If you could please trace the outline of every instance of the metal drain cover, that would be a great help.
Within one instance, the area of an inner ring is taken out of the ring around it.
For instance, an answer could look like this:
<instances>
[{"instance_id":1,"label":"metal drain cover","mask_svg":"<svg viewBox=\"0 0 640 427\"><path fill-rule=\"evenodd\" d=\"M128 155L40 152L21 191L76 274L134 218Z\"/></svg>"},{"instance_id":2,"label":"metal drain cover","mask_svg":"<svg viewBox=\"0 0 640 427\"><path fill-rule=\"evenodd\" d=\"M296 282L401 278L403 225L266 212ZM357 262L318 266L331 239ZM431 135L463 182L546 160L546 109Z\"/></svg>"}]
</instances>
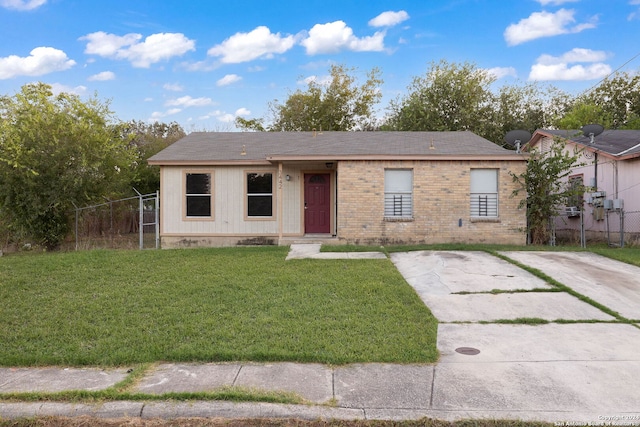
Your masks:
<instances>
[{"instance_id":1,"label":"metal drain cover","mask_svg":"<svg viewBox=\"0 0 640 427\"><path fill-rule=\"evenodd\" d=\"M470 347L460 347L455 349L456 352L461 354L468 355L476 355L480 353L480 350Z\"/></svg>"}]
</instances>

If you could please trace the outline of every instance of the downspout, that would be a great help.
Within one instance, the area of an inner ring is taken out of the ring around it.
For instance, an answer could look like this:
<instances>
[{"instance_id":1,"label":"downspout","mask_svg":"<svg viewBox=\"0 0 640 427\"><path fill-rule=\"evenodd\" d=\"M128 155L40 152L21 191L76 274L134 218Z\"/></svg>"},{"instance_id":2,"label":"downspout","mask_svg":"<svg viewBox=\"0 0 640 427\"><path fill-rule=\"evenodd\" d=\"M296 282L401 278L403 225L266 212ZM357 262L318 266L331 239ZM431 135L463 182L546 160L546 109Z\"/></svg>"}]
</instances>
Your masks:
<instances>
[{"instance_id":1,"label":"downspout","mask_svg":"<svg viewBox=\"0 0 640 427\"><path fill-rule=\"evenodd\" d=\"M597 150L594 154L594 173L595 187L594 191L598 191L598 153Z\"/></svg>"},{"instance_id":2,"label":"downspout","mask_svg":"<svg viewBox=\"0 0 640 427\"><path fill-rule=\"evenodd\" d=\"M619 187L618 178L619 177L618 172L618 160L614 160L613 164L614 170L614 199L618 199L618 191Z\"/></svg>"}]
</instances>

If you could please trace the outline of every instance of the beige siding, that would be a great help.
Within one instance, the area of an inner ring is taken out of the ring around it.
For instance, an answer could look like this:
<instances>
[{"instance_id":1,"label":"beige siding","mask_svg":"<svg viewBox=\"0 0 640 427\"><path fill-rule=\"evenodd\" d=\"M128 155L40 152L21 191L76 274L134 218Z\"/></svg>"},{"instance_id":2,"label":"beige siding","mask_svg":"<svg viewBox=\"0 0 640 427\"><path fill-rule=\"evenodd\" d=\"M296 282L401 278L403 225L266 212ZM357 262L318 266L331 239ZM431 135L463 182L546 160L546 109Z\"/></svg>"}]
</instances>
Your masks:
<instances>
[{"instance_id":1,"label":"beige siding","mask_svg":"<svg viewBox=\"0 0 640 427\"><path fill-rule=\"evenodd\" d=\"M447 242L525 244L525 211L518 208L519 199L512 198L513 184L509 172L519 173L524 170L525 163L521 161L386 161L352 161L340 162L338 170L338 237L348 242L367 244L392 243L442 243ZM384 172L385 168L413 169L413 221L392 221L384 219ZM475 220L470 217L470 172L471 168L494 168L499 170L498 180L499 218L491 220Z\"/></svg>"},{"instance_id":2,"label":"beige siding","mask_svg":"<svg viewBox=\"0 0 640 427\"><path fill-rule=\"evenodd\" d=\"M282 236L297 236L303 234L302 215L302 206L303 168L299 166L284 166L281 179L278 175L278 166L237 166L191 167L166 166L161 168L161 233L163 237L163 243L172 242L168 246L180 246L186 243L199 245L213 243L205 239L212 237L221 237L220 242L227 244L235 244L240 240L264 236L278 237L280 233L280 200L282 196ZM185 192L184 174L193 171L210 171L213 176L213 219L202 219L184 218ZM266 219L246 218L246 204L245 173L267 171L274 173L275 178L273 208L273 217ZM199 242L197 237L204 237L203 241ZM290 180L286 181L286 175L290 175Z\"/></svg>"},{"instance_id":3,"label":"beige siding","mask_svg":"<svg viewBox=\"0 0 640 427\"><path fill-rule=\"evenodd\" d=\"M166 235L183 235L187 236L196 235L261 235L278 233L277 190L277 183L274 189L274 214L272 218L266 219L246 219L245 214L245 172L250 171L268 171L277 176L277 168L253 167L211 167L214 176L213 183L213 220L204 219L200 220L184 217L185 192L183 176L187 172L196 168L168 167L162 167L162 233Z\"/></svg>"}]
</instances>

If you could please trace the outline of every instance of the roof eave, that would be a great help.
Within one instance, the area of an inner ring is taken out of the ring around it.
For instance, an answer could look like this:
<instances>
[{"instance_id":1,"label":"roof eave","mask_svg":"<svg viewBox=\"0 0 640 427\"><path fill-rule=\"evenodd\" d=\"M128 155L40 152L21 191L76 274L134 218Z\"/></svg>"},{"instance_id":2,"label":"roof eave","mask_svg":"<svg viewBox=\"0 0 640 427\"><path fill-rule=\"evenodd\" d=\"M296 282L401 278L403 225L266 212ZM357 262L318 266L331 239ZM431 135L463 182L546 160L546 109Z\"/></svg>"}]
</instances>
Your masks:
<instances>
[{"instance_id":1,"label":"roof eave","mask_svg":"<svg viewBox=\"0 0 640 427\"><path fill-rule=\"evenodd\" d=\"M358 160L375 160L379 161L410 160L449 161L454 160L498 160L523 161L530 156L527 152L518 154L495 154L457 155L453 154L413 155L343 155L313 156L291 155L284 155L268 156L267 160L271 162L290 161L335 161Z\"/></svg>"},{"instance_id":2,"label":"roof eave","mask_svg":"<svg viewBox=\"0 0 640 427\"><path fill-rule=\"evenodd\" d=\"M242 165L269 165L272 163L267 160L149 160L148 165L167 166L219 166Z\"/></svg>"}]
</instances>

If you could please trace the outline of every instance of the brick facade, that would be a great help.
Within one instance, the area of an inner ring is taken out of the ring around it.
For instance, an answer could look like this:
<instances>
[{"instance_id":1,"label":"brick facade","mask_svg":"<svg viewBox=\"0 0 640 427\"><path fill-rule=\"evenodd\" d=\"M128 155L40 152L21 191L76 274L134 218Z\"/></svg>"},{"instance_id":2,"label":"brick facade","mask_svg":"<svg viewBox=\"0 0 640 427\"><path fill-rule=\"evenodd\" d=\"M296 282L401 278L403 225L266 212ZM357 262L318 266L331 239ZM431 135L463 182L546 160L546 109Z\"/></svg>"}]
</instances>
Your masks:
<instances>
[{"instance_id":1,"label":"brick facade","mask_svg":"<svg viewBox=\"0 0 640 427\"><path fill-rule=\"evenodd\" d=\"M461 161L457 160L437 161L363 161L340 161L338 165L337 214L337 236L348 243L361 244L476 243L515 244L521 245L526 243L526 210L517 208L521 197L511 197L514 187L510 173L521 173L527 165L522 161ZM385 169L413 169L413 220L390 220L384 218L384 183ZM493 219L473 219L470 214L470 171L475 168L498 169L498 194L499 216Z\"/></svg>"}]
</instances>

